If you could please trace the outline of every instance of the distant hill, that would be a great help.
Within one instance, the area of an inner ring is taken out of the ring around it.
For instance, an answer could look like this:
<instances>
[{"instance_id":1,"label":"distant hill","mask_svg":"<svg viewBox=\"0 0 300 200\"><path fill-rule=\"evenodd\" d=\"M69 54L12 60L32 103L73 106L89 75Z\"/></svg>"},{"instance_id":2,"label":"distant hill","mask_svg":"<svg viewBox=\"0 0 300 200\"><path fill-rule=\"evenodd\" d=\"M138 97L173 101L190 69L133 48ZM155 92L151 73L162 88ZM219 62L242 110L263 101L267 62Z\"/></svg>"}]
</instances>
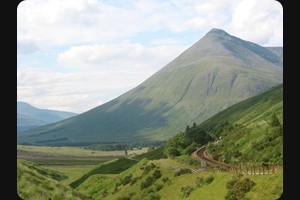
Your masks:
<instances>
[{"instance_id":1,"label":"distant hill","mask_svg":"<svg viewBox=\"0 0 300 200\"><path fill-rule=\"evenodd\" d=\"M33 106L25 102L17 102L17 131L18 133L47 124L48 124L62 120L73 116L77 115L76 113L61 111L44 109L40 109Z\"/></svg>"},{"instance_id":2,"label":"distant hill","mask_svg":"<svg viewBox=\"0 0 300 200\"><path fill-rule=\"evenodd\" d=\"M23 136L18 137L18 142L25 144L52 145L83 145L95 143L126 142L130 141L165 140L185 129L186 125L195 122L199 124L215 114L234 104L263 92L283 82L283 67L279 49L266 48L251 42L246 41L231 35L220 29L212 29L201 39L140 85L113 100L79 115L56 123L36 128L25 132Z\"/></svg>"}]
</instances>

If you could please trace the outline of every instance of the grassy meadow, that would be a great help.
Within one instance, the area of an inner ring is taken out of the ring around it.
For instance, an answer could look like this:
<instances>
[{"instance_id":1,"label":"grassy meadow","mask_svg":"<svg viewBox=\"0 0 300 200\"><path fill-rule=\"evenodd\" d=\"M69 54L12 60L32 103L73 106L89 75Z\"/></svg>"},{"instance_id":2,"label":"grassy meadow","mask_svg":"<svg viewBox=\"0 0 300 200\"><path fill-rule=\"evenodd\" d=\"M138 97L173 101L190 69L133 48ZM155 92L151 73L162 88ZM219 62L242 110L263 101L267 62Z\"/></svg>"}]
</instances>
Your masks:
<instances>
[{"instance_id":1,"label":"grassy meadow","mask_svg":"<svg viewBox=\"0 0 300 200\"><path fill-rule=\"evenodd\" d=\"M229 181L236 175L232 173L216 171L205 171L194 173L185 173L178 175L179 169L192 169L195 167L173 159L169 159L151 160L143 159L130 168L119 174L114 176L101 174L96 174L91 176L78 186L75 190L93 199L103 199L116 200L129 199L134 200L147 199L177 200L184 199L193 200L206 199L217 200L224 199L229 190L226 186ZM282 192L283 185L282 174L282 169L278 169L275 174L255 175L242 175L242 180L248 178L256 184L246 195L249 199L277 199ZM198 180L203 180L201 184L200 185ZM151 180L148 185L149 180Z\"/></svg>"},{"instance_id":2,"label":"grassy meadow","mask_svg":"<svg viewBox=\"0 0 300 200\"><path fill-rule=\"evenodd\" d=\"M17 151L23 151L23 154L17 155L18 164L19 166L19 162L24 162L29 161L38 166L42 166L45 170L49 169L65 175L65 179L59 180L61 184L67 186L95 167L107 162L111 161L124 156L126 152L122 151L106 151L90 150L78 147L57 147L37 146L33 146L17 145ZM147 148L140 149L128 150L127 151L128 156L136 156L141 154L147 152Z\"/></svg>"}]
</instances>

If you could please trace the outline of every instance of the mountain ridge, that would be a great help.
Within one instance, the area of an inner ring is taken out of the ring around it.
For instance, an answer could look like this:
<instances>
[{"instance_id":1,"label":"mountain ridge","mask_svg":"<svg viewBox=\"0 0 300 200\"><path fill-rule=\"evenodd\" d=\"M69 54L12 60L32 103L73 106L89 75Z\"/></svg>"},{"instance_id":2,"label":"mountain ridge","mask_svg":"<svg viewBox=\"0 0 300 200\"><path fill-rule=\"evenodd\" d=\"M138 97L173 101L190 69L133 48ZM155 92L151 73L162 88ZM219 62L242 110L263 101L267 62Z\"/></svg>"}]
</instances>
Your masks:
<instances>
[{"instance_id":1,"label":"mountain ridge","mask_svg":"<svg viewBox=\"0 0 300 200\"><path fill-rule=\"evenodd\" d=\"M40 126L52 123L77 115L78 114L70 112L64 111L53 110L47 109L41 109L33 106L26 102L21 101L17 101L17 132L19 133Z\"/></svg>"},{"instance_id":2,"label":"mountain ridge","mask_svg":"<svg viewBox=\"0 0 300 200\"><path fill-rule=\"evenodd\" d=\"M50 145L75 144L84 141L88 143L105 142L123 142L137 140L165 140L184 129L186 125L194 122L200 123L211 116L235 103L264 92L269 88L282 83L283 68L280 56L268 49L253 43L242 40L218 29L213 29L202 38L141 84L113 100L94 108L71 119L64 120L55 124L41 127L27 132L28 137L18 138L19 142L35 143L38 141Z\"/></svg>"}]
</instances>

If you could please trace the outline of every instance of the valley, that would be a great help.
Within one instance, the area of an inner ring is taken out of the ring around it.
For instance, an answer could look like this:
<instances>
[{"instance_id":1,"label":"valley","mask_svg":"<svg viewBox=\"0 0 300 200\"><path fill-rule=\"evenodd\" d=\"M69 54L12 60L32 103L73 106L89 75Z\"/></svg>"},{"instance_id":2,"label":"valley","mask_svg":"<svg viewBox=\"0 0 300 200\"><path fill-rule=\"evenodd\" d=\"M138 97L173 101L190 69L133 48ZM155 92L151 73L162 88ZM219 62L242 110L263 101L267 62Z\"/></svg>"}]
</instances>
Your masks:
<instances>
[{"instance_id":1,"label":"valley","mask_svg":"<svg viewBox=\"0 0 300 200\"><path fill-rule=\"evenodd\" d=\"M17 184L18 194L24 199L44 199L59 200L63 199L154 200L219 200L260 199L269 200L278 199L283 192L283 126L284 122L283 111L283 61L282 48L267 48L231 35L220 29L212 29L201 39L137 87L110 101L81 114L56 122L28 130L17 135Z\"/></svg>"},{"instance_id":2,"label":"valley","mask_svg":"<svg viewBox=\"0 0 300 200\"><path fill-rule=\"evenodd\" d=\"M18 146L20 153L18 168L22 167L22 152L33 162L40 163L31 169L40 173L48 179L52 177L63 177L53 181L65 186L67 191L74 191L74 195L78 193L81 199L110 199L115 200L130 199L134 200L143 199L188 199L192 200L201 199L239 199L243 198L254 199L278 199L283 192L282 141L282 88L282 84L262 94L243 101L224 110L201 124L187 127L185 132L179 133L169 140L161 147L147 151L146 149L129 151L126 156L124 151L98 151L75 147L58 147ZM52 165L50 160L55 156L59 158L75 160L79 158L96 159L100 163L92 165L82 162L81 165L61 163ZM18 184L21 194L27 190L22 184ZM40 156L47 160L48 164L39 162ZM274 155L269 148L270 144L275 152L279 149ZM233 137L236 142L237 146L231 143ZM194 154L200 155L197 159L193 158ZM257 147L265 145L266 150ZM44 188L40 183L35 186ZM263 142L269 140L268 145ZM269 168L263 167L266 163ZM19 181L23 180L20 175ZM25 195L30 195L26 191ZM258 134L262 135L256 138ZM231 168L227 168L230 164Z\"/></svg>"}]
</instances>

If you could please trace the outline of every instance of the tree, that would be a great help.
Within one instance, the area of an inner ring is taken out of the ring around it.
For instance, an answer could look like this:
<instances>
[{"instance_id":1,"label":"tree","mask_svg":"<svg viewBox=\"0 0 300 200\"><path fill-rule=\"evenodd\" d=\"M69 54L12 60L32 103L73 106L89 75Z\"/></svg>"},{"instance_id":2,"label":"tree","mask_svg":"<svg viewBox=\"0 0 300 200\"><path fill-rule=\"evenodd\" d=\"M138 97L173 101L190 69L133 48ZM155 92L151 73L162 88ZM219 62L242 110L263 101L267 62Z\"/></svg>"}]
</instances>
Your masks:
<instances>
[{"instance_id":1,"label":"tree","mask_svg":"<svg viewBox=\"0 0 300 200\"><path fill-rule=\"evenodd\" d=\"M166 147L165 152L165 154L169 157L173 157L181 155L180 154L180 153L176 148L171 146L172 147Z\"/></svg>"},{"instance_id":2,"label":"tree","mask_svg":"<svg viewBox=\"0 0 300 200\"><path fill-rule=\"evenodd\" d=\"M188 124L186 128L186 132L187 134L190 130L190 128Z\"/></svg>"},{"instance_id":3,"label":"tree","mask_svg":"<svg viewBox=\"0 0 300 200\"><path fill-rule=\"evenodd\" d=\"M280 126L280 122L276 114L274 112L271 116L271 120L270 124L273 128L274 127Z\"/></svg>"},{"instance_id":4,"label":"tree","mask_svg":"<svg viewBox=\"0 0 300 200\"><path fill-rule=\"evenodd\" d=\"M197 126L195 122L193 124L193 128L197 128L195 127Z\"/></svg>"}]
</instances>

